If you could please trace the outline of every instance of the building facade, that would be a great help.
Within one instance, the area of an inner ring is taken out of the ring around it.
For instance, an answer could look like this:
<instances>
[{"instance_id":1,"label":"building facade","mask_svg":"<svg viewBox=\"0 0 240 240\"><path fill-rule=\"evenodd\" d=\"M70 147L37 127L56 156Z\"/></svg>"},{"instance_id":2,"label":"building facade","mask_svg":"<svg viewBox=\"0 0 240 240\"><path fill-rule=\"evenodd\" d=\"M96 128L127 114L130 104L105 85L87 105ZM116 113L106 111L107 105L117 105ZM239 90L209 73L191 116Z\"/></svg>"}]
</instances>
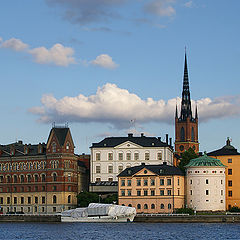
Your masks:
<instances>
[{"instance_id":1,"label":"building facade","mask_svg":"<svg viewBox=\"0 0 240 240\"><path fill-rule=\"evenodd\" d=\"M220 160L214 158L208 157L205 153L205 155L195 159L190 160L189 164L186 167L186 194L187 206L194 209L198 211L225 211L225 167Z\"/></svg>"},{"instance_id":2,"label":"building facade","mask_svg":"<svg viewBox=\"0 0 240 240\"><path fill-rule=\"evenodd\" d=\"M0 204L2 213L11 212L21 212L35 214L53 213L72 208L77 205L78 181L78 170L84 168L83 166L78 166L78 156L74 154L74 145L69 128L63 127L53 127L50 132L47 143L39 143L38 145L24 144L20 141L9 145L0 145Z\"/></svg>"},{"instance_id":3,"label":"building facade","mask_svg":"<svg viewBox=\"0 0 240 240\"><path fill-rule=\"evenodd\" d=\"M198 119L197 106L195 112L195 118L192 113L191 103L190 92L188 74L187 61L186 52L185 54L185 62L184 71L183 86L182 97L181 108L180 117L178 114L178 110L176 105L175 124L175 152L179 155L189 149L190 147L197 153L199 152L198 131Z\"/></svg>"},{"instance_id":4,"label":"building facade","mask_svg":"<svg viewBox=\"0 0 240 240\"><path fill-rule=\"evenodd\" d=\"M128 134L128 137L109 137L105 139L98 143L93 143L91 147L91 175L90 179L91 183L102 182L102 181L109 182L117 181L117 175L125 169L131 167L139 165L143 163L150 164L160 164L164 162L164 161L171 165L173 164L173 149L170 142L168 145L168 139L166 142L162 142L160 138L152 137L146 137L142 133L140 137L134 137L133 134Z\"/></svg>"},{"instance_id":5,"label":"building facade","mask_svg":"<svg viewBox=\"0 0 240 240\"><path fill-rule=\"evenodd\" d=\"M225 181L226 189L226 209L228 210L232 208L230 207L240 207L240 158L240 154L237 150L237 149L232 146L230 140L228 139L227 138L226 145L220 149L208 153L208 157L209 156L222 160L220 161L227 167L225 172L226 178L226 183Z\"/></svg>"},{"instance_id":6,"label":"building facade","mask_svg":"<svg viewBox=\"0 0 240 240\"><path fill-rule=\"evenodd\" d=\"M179 168L172 166L168 166L165 161L162 165L147 165L143 164L139 166L128 168L119 174L118 179L118 196L119 204L122 205L135 207L138 213L173 213L175 209L182 208L184 205L184 175Z\"/></svg>"}]
</instances>

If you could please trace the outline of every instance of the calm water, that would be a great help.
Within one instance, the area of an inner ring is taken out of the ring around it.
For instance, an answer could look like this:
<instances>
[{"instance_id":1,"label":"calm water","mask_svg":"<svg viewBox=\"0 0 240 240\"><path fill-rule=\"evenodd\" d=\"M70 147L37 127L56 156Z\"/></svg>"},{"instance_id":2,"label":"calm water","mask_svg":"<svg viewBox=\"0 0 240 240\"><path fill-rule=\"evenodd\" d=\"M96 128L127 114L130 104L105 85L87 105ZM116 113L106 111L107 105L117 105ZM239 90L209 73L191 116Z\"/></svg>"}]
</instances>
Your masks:
<instances>
[{"instance_id":1,"label":"calm water","mask_svg":"<svg viewBox=\"0 0 240 240\"><path fill-rule=\"evenodd\" d=\"M8 240L9 239L25 239L44 240L48 239L53 240L60 239L73 240L92 239L96 240L100 239L123 240L142 239L146 240L149 239L153 240L158 239L174 239L172 240L183 239L193 240L200 239L209 239L207 240L216 239L218 240L223 239L240 239L240 224L164 224L154 223L156 224L144 223L106 223L58 223L54 224L38 223L0 223L0 239Z\"/></svg>"}]
</instances>

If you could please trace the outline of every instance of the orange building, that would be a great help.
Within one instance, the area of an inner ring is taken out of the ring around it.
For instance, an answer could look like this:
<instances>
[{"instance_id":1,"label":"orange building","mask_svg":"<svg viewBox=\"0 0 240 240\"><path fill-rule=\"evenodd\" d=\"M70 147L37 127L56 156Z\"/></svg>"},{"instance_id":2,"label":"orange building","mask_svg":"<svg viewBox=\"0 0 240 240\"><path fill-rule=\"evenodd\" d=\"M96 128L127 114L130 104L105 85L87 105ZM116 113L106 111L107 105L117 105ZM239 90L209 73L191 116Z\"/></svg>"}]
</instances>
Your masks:
<instances>
[{"instance_id":1,"label":"orange building","mask_svg":"<svg viewBox=\"0 0 240 240\"><path fill-rule=\"evenodd\" d=\"M172 166L167 165L165 161L164 164L158 165L146 165L144 164L126 169L118 175L118 196L119 204L122 205L135 207L138 213L172 213L175 209L184 207L184 175L179 168Z\"/></svg>"},{"instance_id":2,"label":"orange building","mask_svg":"<svg viewBox=\"0 0 240 240\"><path fill-rule=\"evenodd\" d=\"M215 151L208 153L208 156L214 157L220 160L227 167L225 172L226 176L226 209L230 210L230 208L235 206L240 207L240 153L230 144L230 140L228 138L224 147Z\"/></svg>"}]
</instances>

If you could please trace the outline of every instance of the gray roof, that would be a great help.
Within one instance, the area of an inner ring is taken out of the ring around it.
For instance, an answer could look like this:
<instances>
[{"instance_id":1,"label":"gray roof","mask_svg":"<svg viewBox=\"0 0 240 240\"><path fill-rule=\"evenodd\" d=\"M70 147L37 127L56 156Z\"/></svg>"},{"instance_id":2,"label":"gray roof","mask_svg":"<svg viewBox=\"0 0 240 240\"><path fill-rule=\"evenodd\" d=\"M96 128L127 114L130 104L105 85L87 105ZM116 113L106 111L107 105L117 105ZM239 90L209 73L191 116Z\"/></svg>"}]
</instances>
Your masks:
<instances>
[{"instance_id":1,"label":"gray roof","mask_svg":"<svg viewBox=\"0 0 240 240\"><path fill-rule=\"evenodd\" d=\"M63 127L53 127L50 132L49 137L51 136L52 132L54 132L56 137L57 137L58 143L59 141L60 146L63 146L65 142L68 131L70 131L69 128Z\"/></svg>"}]
</instances>

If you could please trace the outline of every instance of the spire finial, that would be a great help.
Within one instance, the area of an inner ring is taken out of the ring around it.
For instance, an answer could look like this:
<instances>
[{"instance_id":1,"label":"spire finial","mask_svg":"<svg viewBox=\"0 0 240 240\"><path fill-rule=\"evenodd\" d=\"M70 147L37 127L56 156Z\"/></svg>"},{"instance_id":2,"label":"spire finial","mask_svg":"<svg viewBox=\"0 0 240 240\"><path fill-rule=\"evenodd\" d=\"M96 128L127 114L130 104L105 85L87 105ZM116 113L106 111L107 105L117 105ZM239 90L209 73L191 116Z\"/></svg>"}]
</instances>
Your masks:
<instances>
[{"instance_id":1,"label":"spire finial","mask_svg":"<svg viewBox=\"0 0 240 240\"><path fill-rule=\"evenodd\" d=\"M196 104L195 117L196 120L198 117L197 102Z\"/></svg>"}]
</instances>

